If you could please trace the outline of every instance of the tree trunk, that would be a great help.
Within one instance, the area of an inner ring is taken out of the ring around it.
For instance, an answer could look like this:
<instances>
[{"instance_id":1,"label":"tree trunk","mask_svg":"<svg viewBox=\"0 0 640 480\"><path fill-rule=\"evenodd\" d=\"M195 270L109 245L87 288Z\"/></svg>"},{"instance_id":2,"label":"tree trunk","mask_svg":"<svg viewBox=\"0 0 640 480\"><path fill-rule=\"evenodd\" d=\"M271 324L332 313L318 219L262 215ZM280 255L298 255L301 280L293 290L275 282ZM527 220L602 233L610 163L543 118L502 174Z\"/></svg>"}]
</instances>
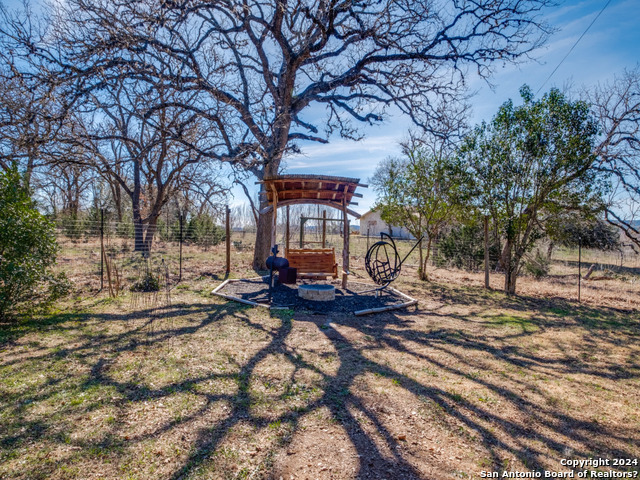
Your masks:
<instances>
[{"instance_id":1,"label":"tree trunk","mask_svg":"<svg viewBox=\"0 0 640 480\"><path fill-rule=\"evenodd\" d=\"M270 255L273 216L274 212L271 211L267 213L259 214L256 229L256 238L254 250L253 267L255 271L267 270L266 264L266 260ZM276 176L279 162L273 161L269 161L262 172L255 172L260 180ZM260 208L261 210L269 205L265 194L260 199Z\"/></svg>"},{"instance_id":2,"label":"tree trunk","mask_svg":"<svg viewBox=\"0 0 640 480\"><path fill-rule=\"evenodd\" d=\"M71 204L70 206L72 215L77 219L79 211L80 203L80 194L81 196L80 187L80 174L79 169L74 168L72 171L73 178L72 182L71 195Z\"/></svg>"},{"instance_id":3,"label":"tree trunk","mask_svg":"<svg viewBox=\"0 0 640 480\"><path fill-rule=\"evenodd\" d=\"M123 219L122 200L121 186L115 181L109 180L108 182L111 190L114 204L115 208L116 216L118 223L121 223Z\"/></svg>"},{"instance_id":4,"label":"tree trunk","mask_svg":"<svg viewBox=\"0 0 640 480\"><path fill-rule=\"evenodd\" d=\"M505 278L504 291L508 294L515 294L516 277L513 263L512 254L512 244L511 240L507 238L505 244L501 257L502 262L504 269L505 274Z\"/></svg>"},{"instance_id":5,"label":"tree trunk","mask_svg":"<svg viewBox=\"0 0 640 480\"><path fill-rule=\"evenodd\" d=\"M555 246L554 242L550 242L547 249L547 261L550 262L552 257L553 251Z\"/></svg>"},{"instance_id":6,"label":"tree trunk","mask_svg":"<svg viewBox=\"0 0 640 480\"><path fill-rule=\"evenodd\" d=\"M27 162L26 169L24 175L24 182L25 188L30 189L31 187L31 180L33 171L35 167L35 163L37 151L37 147L35 147L37 141L39 130L37 123L35 125L35 131L33 134L29 133L28 134L30 138L27 143L28 146L27 151Z\"/></svg>"},{"instance_id":7,"label":"tree trunk","mask_svg":"<svg viewBox=\"0 0 640 480\"><path fill-rule=\"evenodd\" d=\"M505 292L510 295L515 294L516 288L516 283L520 268L521 263L524 256L524 250L522 246L518 247L514 252L512 241L507 240L503 254L503 258L505 261L506 266L505 271ZM506 251L508 246L508 252Z\"/></svg>"},{"instance_id":8,"label":"tree trunk","mask_svg":"<svg viewBox=\"0 0 640 480\"><path fill-rule=\"evenodd\" d=\"M419 261L418 276L420 280L424 280L424 271L423 273L424 267L424 259L423 261L424 256L423 251L422 240L421 238L420 243L420 244L418 248L419 254Z\"/></svg>"},{"instance_id":9,"label":"tree trunk","mask_svg":"<svg viewBox=\"0 0 640 480\"><path fill-rule=\"evenodd\" d=\"M139 252L145 252L144 229L144 225L140 216L139 209L134 208L133 218L134 230L134 251Z\"/></svg>"},{"instance_id":10,"label":"tree trunk","mask_svg":"<svg viewBox=\"0 0 640 480\"><path fill-rule=\"evenodd\" d=\"M265 214L260 214L258 219L254 252L253 266L254 270L266 270L266 260L270 254L272 229L273 211Z\"/></svg>"},{"instance_id":11,"label":"tree trunk","mask_svg":"<svg viewBox=\"0 0 640 480\"><path fill-rule=\"evenodd\" d=\"M134 158L133 165L133 174L134 186L131 197L132 205L132 212L134 227L134 251L146 253L145 249L144 234L144 227L142 219L140 201L141 203L141 193L140 160Z\"/></svg>"},{"instance_id":12,"label":"tree trunk","mask_svg":"<svg viewBox=\"0 0 640 480\"><path fill-rule=\"evenodd\" d=\"M498 251L502 251L503 247L502 248L502 243L497 222L493 213L491 217L493 221L492 223L491 234L493 238L493 243L497 248ZM502 255L500 255L496 264L495 271L506 271L504 264Z\"/></svg>"},{"instance_id":13,"label":"tree trunk","mask_svg":"<svg viewBox=\"0 0 640 480\"><path fill-rule=\"evenodd\" d=\"M157 231L157 222L160 214L159 212L151 215L149 219L144 237L144 252L150 252L155 234Z\"/></svg>"},{"instance_id":14,"label":"tree trunk","mask_svg":"<svg viewBox=\"0 0 640 480\"><path fill-rule=\"evenodd\" d=\"M428 281L428 276L426 272L427 266L431 253L432 243L432 238L429 234L426 250L426 254L422 260L422 239L420 248L421 252L421 280Z\"/></svg>"},{"instance_id":15,"label":"tree trunk","mask_svg":"<svg viewBox=\"0 0 640 480\"><path fill-rule=\"evenodd\" d=\"M517 273L515 269L511 268L509 270L505 275L505 292L510 295L514 295L515 293L516 287Z\"/></svg>"}]
</instances>

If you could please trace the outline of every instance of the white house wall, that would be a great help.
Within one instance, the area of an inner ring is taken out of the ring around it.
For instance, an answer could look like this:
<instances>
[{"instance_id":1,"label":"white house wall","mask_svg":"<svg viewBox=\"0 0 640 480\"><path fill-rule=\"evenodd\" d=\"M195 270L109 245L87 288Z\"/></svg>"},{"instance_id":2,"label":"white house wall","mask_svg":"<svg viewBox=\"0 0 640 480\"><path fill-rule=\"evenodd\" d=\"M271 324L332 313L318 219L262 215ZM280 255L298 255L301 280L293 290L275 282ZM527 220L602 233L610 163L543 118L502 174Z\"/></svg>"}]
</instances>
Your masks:
<instances>
[{"instance_id":1,"label":"white house wall","mask_svg":"<svg viewBox=\"0 0 640 480\"><path fill-rule=\"evenodd\" d=\"M410 239L414 238L405 227L391 226L391 231L390 233L389 225L382 220L378 211L368 211L360 217L360 235L367 235L367 230L370 237L371 236L379 236L381 232L387 233L387 234L391 233L391 236L395 238Z\"/></svg>"}]
</instances>

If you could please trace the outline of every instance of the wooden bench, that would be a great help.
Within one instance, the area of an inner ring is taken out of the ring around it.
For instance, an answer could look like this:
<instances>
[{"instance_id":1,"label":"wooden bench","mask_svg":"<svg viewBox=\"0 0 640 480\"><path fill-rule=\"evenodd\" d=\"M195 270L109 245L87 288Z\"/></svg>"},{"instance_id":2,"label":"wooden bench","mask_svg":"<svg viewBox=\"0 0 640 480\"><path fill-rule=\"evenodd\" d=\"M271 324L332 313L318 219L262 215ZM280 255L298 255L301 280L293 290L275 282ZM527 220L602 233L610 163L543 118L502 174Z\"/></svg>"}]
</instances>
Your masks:
<instances>
[{"instance_id":1,"label":"wooden bench","mask_svg":"<svg viewBox=\"0 0 640 480\"><path fill-rule=\"evenodd\" d=\"M298 277L326 277L330 275L334 278L338 277L337 264L335 260L335 248L327 248L325 249L289 249L285 251L285 257L289 262L289 266L297 269Z\"/></svg>"}]
</instances>

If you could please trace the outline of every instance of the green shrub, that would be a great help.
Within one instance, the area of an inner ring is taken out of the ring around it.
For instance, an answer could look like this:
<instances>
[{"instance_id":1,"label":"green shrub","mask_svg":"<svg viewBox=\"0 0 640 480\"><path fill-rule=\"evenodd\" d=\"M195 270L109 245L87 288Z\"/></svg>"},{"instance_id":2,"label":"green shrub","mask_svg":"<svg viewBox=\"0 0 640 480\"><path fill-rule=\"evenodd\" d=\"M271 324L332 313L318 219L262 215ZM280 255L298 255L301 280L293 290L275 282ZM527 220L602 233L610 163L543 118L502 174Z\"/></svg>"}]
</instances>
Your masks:
<instances>
[{"instance_id":1,"label":"green shrub","mask_svg":"<svg viewBox=\"0 0 640 480\"><path fill-rule=\"evenodd\" d=\"M57 215L56 220L57 227L62 234L73 240L82 240L86 241L89 237L94 237L99 235L100 222L99 217L96 219L95 209L91 209L87 212L80 212L76 214L62 212Z\"/></svg>"},{"instance_id":2,"label":"green shrub","mask_svg":"<svg viewBox=\"0 0 640 480\"><path fill-rule=\"evenodd\" d=\"M54 225L39 212L27 189L23 187L18 170L15 168L0 174L0 319L6 320L13 315L42 303L53 301L68 292L69 284L63 274L54 275L50 268L55 264L58 247L56 242Z\"/></svg>"},{"instance_id":3,"label":"green shrub","mask_svg":"<svg viewBox=\"0 0 640 480\"><path fill-rule=\"evenodd\" d=\"M551 241L569 247L578 247L581 242L583 248L590 248L604 250L616 250L621 247L620 232L618 228L611 225L604 219L595 217L590 217L579 212L561 212L547 221L545 226L546 232Z\"/></svg>"},{"instance_id":4,"label":"green shrub","mask_svg":"<svg viewBox=\"0 0 640 480\"><path fill-rule=\"evenodd\" d=\"M467 225L461 225L455 226L447 233L442 236L437 244L437 254L434 259L435 264L440 267L452 267L474 271L481 269L484 265L484 234L483 225L478 223ZM491 268L495 268L500 252L499 246L492 243L489 246L489 255Z\"/></svg>"},{"instance_id":5,"label":"green shrub","mask_svg":"<svg viewBox=\"0 0 640 480\"><path fill-rule=\"evenodd\" d=\"M74 239L78 239L82 237L83 233L83 227L81 222L77 215L61 215L58 221L60 227L63 234L69 238Z\"/></svg>"},{"instance_id":6,"label":"green shrub","mask_svg":"<svg viewBox=\"0 0 640 480\"><path fill-rule=\"evenodd\" d=\"M157 223L157 229L156 229L159 240L165 241L178 242L180 234L180 223L178 219L173 220L168 223L162 218L160 218Z\"/></svg>"},{"instance_id":7,"label":"green shrub","mask_svg":"<svg viewBox=\"0 0 640 480\"><path fill-rule=\"evenodd\" d=\"M134 270L140 273L140 275L132 284L130 288L131 292L156 292L160 290L162 286L162 268L158 268L164 265L164 259L160 265L156 264L154 265L150 258L142 256L137 256L130 265Z\"/></svg>"},{"instance_id":8,"label":"green shrub","mask_svg":"<svg viewBox=\"0 0 640 480\"><path fill-rule=\"evenodd\" d=\"M134 227L133 222L123 221L116 224L115 235L120 238L134 238Z\"/></svg>"},{"instance_id":9,"label":"green shrub","mask_svg":"<svg viewBox=\"0 0 640 480\"><path fill-rule=\"evenodd\" d=\"M156 292L160 290L160 284L159 279L150 272L146 272L142 277L131 286L131 291L136 292Z\"/></svg>"},{"instance_id":10,"label":"green shrub","mask_svg":"<svg viewBox=\"0 0 640 480\"><path fill-rule=\"evenodd\" d=\"M544 256L538 248L534 255L528 259L524 266L526 272L531 275L535 277L536 279L540 279L548 275L550 268L550 261L545 254Z\"/></svg>"},{"instance_id":11,"label":"green shrub","mask_svg":"<svg viewBox=\"0 0 640 480\"><path fill-rule=\"evenodd\" d=\"M208 215L199 215L192 217L188 222L184 234L185 241L194 243L205 247L218 245L220 243L225 240L225 230L223 227L216 225L213 218Z\"/></svg>"}]
</instances>

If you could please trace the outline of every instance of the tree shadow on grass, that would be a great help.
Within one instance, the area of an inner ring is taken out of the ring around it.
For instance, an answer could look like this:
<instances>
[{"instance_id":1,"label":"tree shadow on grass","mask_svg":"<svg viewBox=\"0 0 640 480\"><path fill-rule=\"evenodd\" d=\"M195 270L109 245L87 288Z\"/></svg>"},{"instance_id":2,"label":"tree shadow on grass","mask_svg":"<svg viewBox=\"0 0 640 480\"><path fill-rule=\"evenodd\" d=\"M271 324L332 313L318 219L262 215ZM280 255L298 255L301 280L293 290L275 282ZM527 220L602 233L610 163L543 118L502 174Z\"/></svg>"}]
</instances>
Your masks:
<instances>
[{"instance_id":1,"label":"tree shadow on grass","mask_svg":"<svg viewBox=\"0 0 640 480\"><path fill-rule=\"evenodd\" d=\"M78 321L84 318L84 315L77 313L61 313L59 314L42 316L38 315L34 316L30 315L0 324L0 349L4 349L14 345L16 340L27 334L39 331L46 328L59 328L59 326L70 322Z\"/></svg>"},{"instance_id":2,"label":"tree shadow on grass","mask_svg":"<svg viewBox=\"0 0 640 480\"><path fill-rule=\"evenodd\" d=\"M640 378L640 357L629 357L623 366L614 358L594 362L570 352L554 356L522 347L536 334L575 329L584 335L597 334L600 340L585 343L585 349L628 346L638 337L638 320L622 318L618 312L527 298L497 298L474 292L445 290L439 301L474 306L473 314L441 312L437 309L362 317L302 315L283 312L265 320L257 311L233 304L180 304L128 314L89 314L95 327L75 334L72 341L33 355L15 355L0 364L3 379L2 414L5 421L0 428L0 450L8 461L30 448L71 448L72 453L61 460L27 464L21 473L24 478L46 477L55 469L105 455L111 463L141 450L146 444L196 423L188 452L158 478L180 479L196 475L207 469L212 459L222 454L229 436L243 425L260 432L279 424L287 428L258 466L265 476L273 466L273 456L301 434L300 421L313 412L328 411L334 422L342 427L357 454L357 478L375 477L428 478L426 472L403 450L404 444L357 384L368 375L393 380L394 386L438 410L438 419L447 429L460 424L477 438L477 445L488 454L487 468L505 469L505 460L515 457L528 468L543 470L570 451L573 458L593 456L628 458L638 454L638 434L630 429L614 429L601 422L590 420L563 406L532 378L543 377L562 382L569 376L622 380ZM126 355L134 355L132 362L160 362L171 350L171 345L188 345L205 340L211 348L219 348L229 359L225 368L180 374L155 386L141 374L123 375L116 365ZM266 413L257 408L262 401L255 387L263 362L279 358L288 369L285 381L293 385L301 371L317 376L317 393L299 405L289 405L285 391L276 399L275 411ZM188 413L163 420L128 434L131 411L157 401L170 401L182 395L194 399ZM327 340L320 355L334 351L338 368L331 373L306 355L303 342L292 338L295 322L307 328L314 337ZM112 410L113 420L96 435L71 435L65 428L73 430L72 420L106 407ZM41 326L58 335L79 330L83 316L49 318ZM500 409L451 389L452 381L438 381L445 377L496 397ZM9 386L21 368L34 374L45 365L46 379L20 389ZM243 337L228 345L214 336L224 328L223 321L242 328ZM490 317L500 308L535 313L514 322ZM407 372L412 364L439 374L432 381ZM82 376L58 364L73 361L87 369ZM32 406L49 407L56 415L39 418ZM221 404L226 410L203 424L200 420ZM477 371L499 369L500 375L475 375ZM15 335L4 351L18 346ZM228 388L206 389L210 385L234 385ZM440 474L452 474L454 466ZM575 383L586 388L582 379ZM552 347L561 352L562 344Z\"/></svg>"}]
</instances>

